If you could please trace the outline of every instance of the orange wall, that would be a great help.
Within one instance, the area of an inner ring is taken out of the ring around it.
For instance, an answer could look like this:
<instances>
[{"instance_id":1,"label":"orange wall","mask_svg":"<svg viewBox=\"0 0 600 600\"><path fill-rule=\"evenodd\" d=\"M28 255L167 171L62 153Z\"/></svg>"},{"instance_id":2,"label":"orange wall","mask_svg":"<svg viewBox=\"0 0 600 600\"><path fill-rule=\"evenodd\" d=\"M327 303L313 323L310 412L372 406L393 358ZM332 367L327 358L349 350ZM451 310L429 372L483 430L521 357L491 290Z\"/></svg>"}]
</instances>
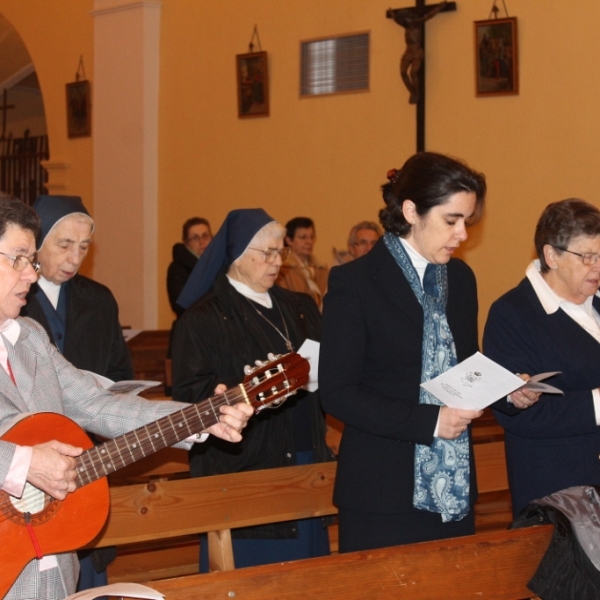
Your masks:
<instances>
[{"instance_id":1,"label":"orange wall","mask_svg":"<svg viewBox=\"0 0 600 600\"><path fill-rule=\"evenodd\" d=\"M378 188L390 167L400 165L415 149L415 116L397 72L404 45L402 29L383 16L390 2L374 0L250 0L234 3L164 0L163 7L161 60L160 239L166 253L158 259L160 274L167 268L170 244L179 239L181 222L193 214L205 215L218 227L229 208L261 205L282 221L302 213L313 217L317 225L319 258L331 262L331 246L343 247L350 227L357 221L376 217L381 204ZM462 254L476 271L479 283L482 325L491 302L521 279L533 251L533 228L545 204L574 194L599 204L600 182L595 164L598 157L600 85L593 75L600 48L596 27L600 19L600 2L581 0L575 12L571 3L552 0L541 10L538 2L511 0L511 16L518 16L521 84L518 96L475 98L473 21L488 18L490 3L482 0L459 0L457 12L438 15L427 24L427 148L460 157L487 175L489 189L487 213L483 223L474 228ZM371 33L371 92L300 100L298 96L299 40L360 31ZM240 121L236 111L235 54L246 52L254 24L258 25L263 50L270 52L271 117ZM160 299L163 326L171 318L164 294Z\"/></svg>"},{"instance_id":2,"label":"orange wall","mask_svg":"<svg viewBox=\"0 0 600 600\"><path fill-rule=\"evenodd\" d=\"M65 163L54 181L64 188L63 192L81 195L88 208L93 209L92 186L91 138L67 139L65 84L74 81L80 59L83 55L86 77L93 80L93 36L91 12L93 0L48 0L34 2L18 0L0 0L0 12L13 26L21 36L36 68L43 98L50 145L50 163Z\"/></svg>"},{"instance_id":3,"label":"orange wall","mask_svg":"<svg viewBox=\"0 0 600 600\"><path fill-rule=\"evenodd\" d=\"M230 208L262 206L281 222L301 214L312 216L317 224L319 259L331 262L331 246L344 247L348 229L359 220L376 218L381 202L378 189L390 167L400 165L415 149L415 114L398 74L399 59L404 49L403 30L385 17L389 0L248 0L225 3L219 0L163 0L161 20L159 147L159 255L158 268L159 327L168 327L172 318L163 284L172 244L179 240L182 221L193 215L207 216L216 230ZM545 3L511 0L509 9L519 20L520 73L521 87L519 96L475 98L473 22L489 16L490 0L458 0L458 11L437 16L427 24L427 148L461 157L488 176L488 205L485 220L475 228L462 254L475 269L479 283L482 321L491 302L520 279L533 251L532 236L537 216L547 203L569 196L580 196L600 205L600 181L596 164L600 134L600 85L594 74L600 47L597 25L600 21L600 4L595 0L580 0L576 4L553 0ZM91 205L91 141L66 139L64 84L73 80L80 54L84 55L88 78L93 80L91 0L46 0L39 2L0 0L0 12L19 30L38 69L46 107L53 160L66 162L66 191L81 194ZM371 33L371 83L369 93L299 99L299 40L363 31ZM269 52L271 117L240 120L236 114L235 54L246 52L256 23L263 49Z\"/></svg>"}]
</instances>

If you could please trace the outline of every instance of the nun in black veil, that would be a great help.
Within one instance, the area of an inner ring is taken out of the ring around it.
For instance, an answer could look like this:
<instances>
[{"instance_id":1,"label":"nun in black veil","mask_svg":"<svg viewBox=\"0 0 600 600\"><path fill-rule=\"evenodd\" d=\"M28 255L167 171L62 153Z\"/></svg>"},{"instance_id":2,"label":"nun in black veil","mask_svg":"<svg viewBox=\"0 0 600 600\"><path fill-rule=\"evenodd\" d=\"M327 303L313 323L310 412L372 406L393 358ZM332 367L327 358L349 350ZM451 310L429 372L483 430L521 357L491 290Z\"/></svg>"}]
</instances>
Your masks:
<instances>
[{"instance_id":1,"label":"nun in black veil","mask_svg":"<svg viewBox=\"0 0 600 600\"><path fill-rule=\"evenodd\" d=\"M186 311L176 324L173 341L173 400L195 403L211 396L220 385L230 387L240 383L244 376L244 366L267 358L268 353L282 354L298 350L306 339L320 340L320 314L316 304L309 295L288 291L274 284L287 251L283 244L285 229L261 209L232 210L197 264L178 300ZM262 412L249 421L243 441L234 449L211 438L190 452L190 470L193 477L329 461L335 458L325 442L326 424L317 393L300 391L279 408ZM329 554L328 534L323 520L318 518L239 529L232 532L236 568L325 555ZM201 573L208 570L207 553L201 551Z\"/></svg>"}]
</instances>

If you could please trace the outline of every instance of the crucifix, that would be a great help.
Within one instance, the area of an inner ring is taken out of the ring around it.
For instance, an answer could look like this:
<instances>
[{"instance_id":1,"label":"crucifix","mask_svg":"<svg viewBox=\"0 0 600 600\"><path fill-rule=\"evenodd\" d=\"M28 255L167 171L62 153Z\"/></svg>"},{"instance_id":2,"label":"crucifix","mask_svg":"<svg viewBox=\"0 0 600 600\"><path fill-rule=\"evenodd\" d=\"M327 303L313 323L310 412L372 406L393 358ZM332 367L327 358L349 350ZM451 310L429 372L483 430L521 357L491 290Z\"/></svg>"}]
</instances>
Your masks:
<instances>
[{"instance_id":1,"label":"crucifix","mask_svg":"<svg viewBox=\"0 0 600 600\"><path fill-rule=\"evenodd\" d=\"M425 55L424 51L425 45L425 22L442 12L456 11L456 2L443 1L437 4L426 5L424 0L417 0L414 7L387 10L386 17L392 19L399 25L405 29L405 36L406 48L400 63L400 74L403 81L410 93L409 104L416 104L417 114L417 152L425 150Z\"/></svg>"},{"instance_id":2,"label":"crucifix","mask_svg":"<svg viewBox=\"0 0 600 600\"><path fill-rule=\"evenodd\" d=\"M9 109L13 109L16 107L13 105L7 105L7 90L8 89L4 88L3 93L3 103L0 107L0 111L3 111L3 115L2 132L0 139L5 139L6 129L6 122L7 112Z\"/></svg>"}]
</instances>

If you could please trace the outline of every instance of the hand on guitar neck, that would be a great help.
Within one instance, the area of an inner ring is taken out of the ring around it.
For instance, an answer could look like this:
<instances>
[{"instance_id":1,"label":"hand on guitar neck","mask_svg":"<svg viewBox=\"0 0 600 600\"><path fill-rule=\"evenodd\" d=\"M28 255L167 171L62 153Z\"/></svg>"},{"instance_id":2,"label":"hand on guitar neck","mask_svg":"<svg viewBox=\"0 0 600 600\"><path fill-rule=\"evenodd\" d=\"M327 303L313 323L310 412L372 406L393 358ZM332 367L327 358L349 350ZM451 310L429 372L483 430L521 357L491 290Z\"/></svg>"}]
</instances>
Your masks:
<instances>
[{"instance_id":1,"label":"hand on guitar neck","mask_svg":"<svg viewBox=\"0 0 600 600\"><path fill-rule=\"evenodd\" d=\"M55 440L32 446L32 456L26 480L42 491L59 500L63 500L69 492L74 492L77 488L75 480L77 475L75 457L80 455L83 449ZM250 404L240 403L233 406L225 405L220 407L221 416L219 422L206 429L203 433L209 433L229 442L239 442L242 438L240 431L247 425L248 419L254 412L254 408ZM219 384L215 389L215 395L221 394L227 390L225 385Z\"/></svg>"}]
</instances>

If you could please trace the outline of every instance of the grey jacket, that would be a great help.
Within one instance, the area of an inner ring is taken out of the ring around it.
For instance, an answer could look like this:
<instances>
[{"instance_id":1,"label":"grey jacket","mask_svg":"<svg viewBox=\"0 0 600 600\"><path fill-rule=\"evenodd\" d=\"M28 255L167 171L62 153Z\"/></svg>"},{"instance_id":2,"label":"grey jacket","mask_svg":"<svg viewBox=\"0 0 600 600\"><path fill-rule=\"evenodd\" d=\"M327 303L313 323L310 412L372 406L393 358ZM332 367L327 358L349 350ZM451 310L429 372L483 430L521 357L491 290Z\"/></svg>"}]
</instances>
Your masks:
<instances>
[{"instance_id":1,"label":"grey jacket","mask_svg":"<svg viewBox=\"0 0 600 600\"><path fill-rule=\"evenodd\" d=\"M66 415L87 431L111 438L183 408L181 403L147 401L135 396L120 395L116 396L98 386L92 376L83 374L69 363L50 342L47 335L41 325L29 318L19 318L20 334L14 347L5 341L11 366L17 385L15 386L4 369L0 367L0 426L4 429L16 418L25 413L52 412ZM79 569L75 554L65 553L57 556L58 567L40 573L36 560L29 562L6 595L4 600L16 600L29 599L59 600L74 592ZM15 444L0 439L0 488L4 483L16 448ZM41 432L40 442L54 438L46 432ZM11 544L4 542L5 547Z\"/></svg>"}]
</instances>

